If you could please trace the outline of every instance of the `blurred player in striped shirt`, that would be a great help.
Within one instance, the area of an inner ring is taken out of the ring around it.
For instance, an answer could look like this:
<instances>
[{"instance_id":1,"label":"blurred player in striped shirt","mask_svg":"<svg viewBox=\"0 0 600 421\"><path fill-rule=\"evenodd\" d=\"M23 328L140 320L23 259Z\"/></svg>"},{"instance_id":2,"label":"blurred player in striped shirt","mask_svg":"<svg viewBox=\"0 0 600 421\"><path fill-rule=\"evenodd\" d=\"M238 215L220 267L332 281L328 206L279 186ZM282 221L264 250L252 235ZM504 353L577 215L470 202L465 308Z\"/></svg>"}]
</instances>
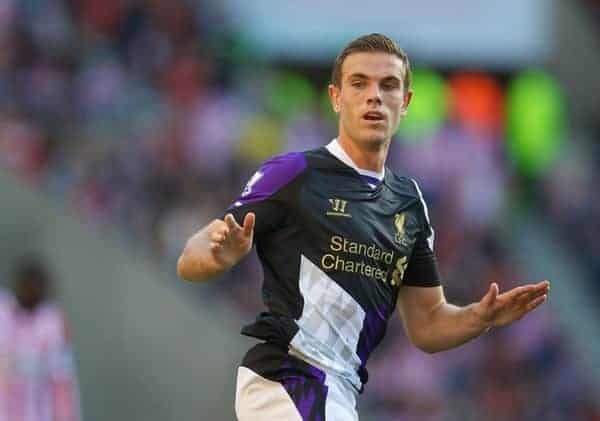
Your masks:
<instances>
[{"instance_id":1,"label":"blurred player in striped shirt","mask_svg":"<svg viewBox=\"0 0 600 421\"><path fill-rule=\"evenodd\" d=\"M49 302L49 277L43 266L32 258L18 262L12 280L13 293L0 290L0 421L76 421L80 419L78 386L64 316L55 304Z\"/></svg>"}]
</instances>

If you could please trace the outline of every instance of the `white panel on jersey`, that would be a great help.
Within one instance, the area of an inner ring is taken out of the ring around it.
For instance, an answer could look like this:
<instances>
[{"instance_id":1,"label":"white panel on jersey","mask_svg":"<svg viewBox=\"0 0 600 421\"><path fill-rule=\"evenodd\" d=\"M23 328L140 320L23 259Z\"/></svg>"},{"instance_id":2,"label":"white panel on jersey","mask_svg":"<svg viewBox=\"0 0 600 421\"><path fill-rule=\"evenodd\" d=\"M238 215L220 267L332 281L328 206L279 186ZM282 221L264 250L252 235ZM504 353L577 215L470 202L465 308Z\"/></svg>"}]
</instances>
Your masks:
<instances>
[{"instance_id":1,"label":"white panel on jersey","mask_svg":"<svg viewBox=\"0 0 600 421\"><path fill-rule=\"evenodd\" d=\"M358 343L365 316L364 310L346 291L306 257L301 256L299 287L304 300L303 313L297 321L299 330L290 343L291 353L296 355L308 362L316 365L348 379L355 387L360 387L361 383L357 371L361 363L360 359L356 353Z\"/></svg>"},{"instance_id":2,"label":"white panel on jersey","mask_svg":"<svg viewBox=\"0 0 600 421\"><path fill-rule=\"evenodd\" d=\"M339 381L333 376L326 376L325 384L328 388L325 409L325 420L330 421L359 421L358 414L356 409L357 391L349 384Z\"/></svg>"}]
</instances>

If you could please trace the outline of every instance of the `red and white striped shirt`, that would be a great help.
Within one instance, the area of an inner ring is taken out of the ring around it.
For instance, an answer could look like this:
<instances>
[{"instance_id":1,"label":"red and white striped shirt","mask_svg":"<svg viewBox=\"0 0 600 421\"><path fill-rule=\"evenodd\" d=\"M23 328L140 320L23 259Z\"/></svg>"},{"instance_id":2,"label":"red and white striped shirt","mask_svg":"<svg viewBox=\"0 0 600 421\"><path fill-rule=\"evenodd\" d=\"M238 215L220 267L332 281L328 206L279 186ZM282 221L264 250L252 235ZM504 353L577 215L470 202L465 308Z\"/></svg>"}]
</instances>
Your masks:
<instances>
[{"instance_id":1,"label":"red and white striped shirt","mask_svg":"<svg viewBox=\"0 0 600 421\"><path fill-rule=\"evenodd\" d=\"M64 317L55 305L48 303L43 304L31 312L22 309L11 295L0 290L0 421L78 421L80 417L78 385Z\"/></svg>"}]
</instances>

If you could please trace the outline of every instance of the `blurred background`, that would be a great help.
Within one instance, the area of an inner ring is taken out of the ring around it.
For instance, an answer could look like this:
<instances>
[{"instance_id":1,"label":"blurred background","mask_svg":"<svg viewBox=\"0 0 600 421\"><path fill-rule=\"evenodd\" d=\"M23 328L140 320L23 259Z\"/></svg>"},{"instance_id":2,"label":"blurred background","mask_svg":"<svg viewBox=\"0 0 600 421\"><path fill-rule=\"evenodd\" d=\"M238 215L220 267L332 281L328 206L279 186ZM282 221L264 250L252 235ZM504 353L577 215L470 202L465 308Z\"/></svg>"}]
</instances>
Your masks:
<instances>
[{"instance_id":1,"label":"blurred background","mask_svg":"<svg viewBox=\"0 0 600 421\"><path fill-rule=\"evenodd\" d=\"M391 148L388 167L419 180L436 233L436 247L448 299L462 305L479 299L493 280L504 290L529 280L552 280L550 302L512 327L496 330L457 350L428 356L407 343L398 320L392 320L387 337L369 363L371 375L358 409L365 420L553 420L600 421L600 223L600 150L600 4L597 0L405 1L382 0L372 3L344 0L290 2L285 4L271 0L0 0L0 284L10 287L10 268L21 255L37 255L54 277L55 299L67 318L80 391L82 420L232 420L236 365L253 342L237 334L242 323L252 320L260 309L261 268L253 255L224 277L207 285L189 285L176 278L175 263L187 237L224 211L262 161L274 154L324 145L336 135L336 123L325 94L334 57L347 42L364 33L381 32L393 37L410 56L414 71L414 100Z\"/></svg>"}]
</instances>

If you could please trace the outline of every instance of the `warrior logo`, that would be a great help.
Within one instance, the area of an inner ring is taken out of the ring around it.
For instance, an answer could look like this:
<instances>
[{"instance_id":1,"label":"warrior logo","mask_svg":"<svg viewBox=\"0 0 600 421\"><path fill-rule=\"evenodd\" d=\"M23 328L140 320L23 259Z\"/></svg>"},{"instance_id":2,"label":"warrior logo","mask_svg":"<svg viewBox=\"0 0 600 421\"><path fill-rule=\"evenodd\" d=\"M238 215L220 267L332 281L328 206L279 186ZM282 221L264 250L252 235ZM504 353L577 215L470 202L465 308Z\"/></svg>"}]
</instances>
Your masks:
<instances>
[{"instance_id":1,"label":"warrior logo","mask_svg":"<svg viewBox=\"0 0 600 421\"><path fill-rule=\"evenodd\" d=\"M335 199L329 199L330 204L331 206L331 210L326 212L326 215L330 216L334 216L351 217L350 213L346 213L347 200Z\"/></svg>"}]
</instances>

